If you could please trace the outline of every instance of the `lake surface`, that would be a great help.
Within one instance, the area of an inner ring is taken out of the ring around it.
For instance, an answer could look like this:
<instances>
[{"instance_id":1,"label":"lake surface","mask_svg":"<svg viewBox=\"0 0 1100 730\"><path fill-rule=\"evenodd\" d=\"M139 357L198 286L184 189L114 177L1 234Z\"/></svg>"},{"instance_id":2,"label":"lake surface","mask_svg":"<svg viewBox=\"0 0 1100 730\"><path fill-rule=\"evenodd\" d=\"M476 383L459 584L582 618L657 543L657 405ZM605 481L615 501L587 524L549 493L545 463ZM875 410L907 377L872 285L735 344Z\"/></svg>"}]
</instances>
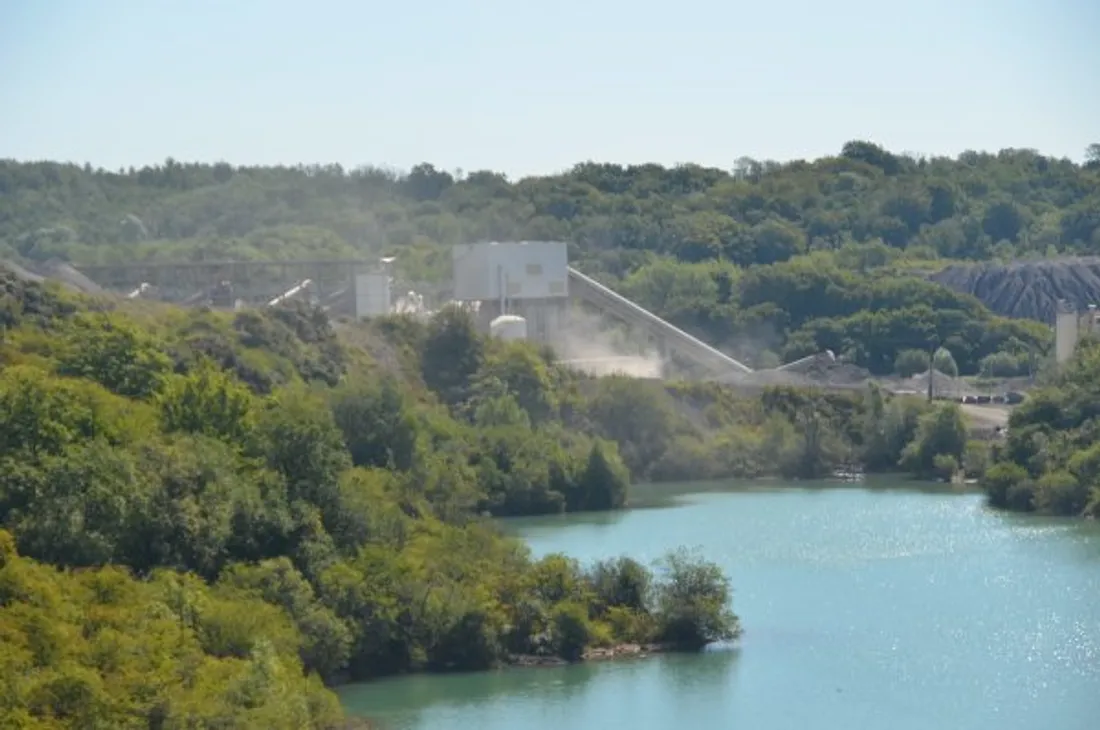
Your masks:
<instances>
[{"instance_id":1,"label":"lake surface","mask_svg":"<svg viewBox=\"0 0 1100 730\"><path fill-rule=\"evenodd\" d=\"M461 675L405 677L343 688L340 696L350 712L376 718L385 730L509 730L727 728L750 730L930 730L1096 730L1100 725L1100 525L1005 515L986 510L979 495L879 487L785 488L710 484L640 487L632 494L633 509L621 512L508 521L507 528L526 539L535 553L564 552L585 561L625 554L647 562L678 546L696 547L728 572L734 584L734 605L746 632L735 648L554 668L529 668Z\"/></svg>"}]
</instances>

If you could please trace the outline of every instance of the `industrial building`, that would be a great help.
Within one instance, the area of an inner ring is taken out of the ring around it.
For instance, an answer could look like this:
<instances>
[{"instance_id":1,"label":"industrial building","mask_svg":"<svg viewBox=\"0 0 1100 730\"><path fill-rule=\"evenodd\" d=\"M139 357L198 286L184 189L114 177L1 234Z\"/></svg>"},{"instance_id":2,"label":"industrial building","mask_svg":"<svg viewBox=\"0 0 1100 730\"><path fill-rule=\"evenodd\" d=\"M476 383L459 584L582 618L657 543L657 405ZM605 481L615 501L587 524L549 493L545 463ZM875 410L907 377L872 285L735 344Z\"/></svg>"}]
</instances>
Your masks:
<instances>
[{"instance_id":1,"label":"industrial building","mask_svg":"<svg viewBox=\"0 0 1100 730\"><path fill-rule=\"evenodd\" d=\"M575 303L588 306L603 316L617 321L648 341L662 360L677 359L699 370L701 375L724 377L752 372L750 368L683 331L605 286L569 266L567 244L563 242L521 241L517 242L489 242L455 246L453 250L454 296L455 301L478 304L478 321L491 332L502 316L522 319L525 338L558 347L562 346L571 327ZM509 331L517 332L519 324L512 318Z\"/></svg>"},{"instance_id":2,"label":"industrial building","mask_svg":"<svg viewBox=\"0 0 1100 730\"><path fill-rule=\"evenodd\" d=\"M297 298L319 305L335 316L373 317L396 312L425 315L449 301L469 308L482 330L507 339L526 339L559 347L572 327L577 306L587 307L629 329L664 361L675 360L700 376L730 380L753 371L747 366L685 332L568 265L568 244L560 241L479 242L452 247L453 278L449 286L426 292L430 287L397 281L392 270L393 257L372 261L273 261L253 262L211 261L80 267L79 273L97 285L133 298L151 298L183 304L233 308L274 305Z\"/></svg>"}]
</instances>

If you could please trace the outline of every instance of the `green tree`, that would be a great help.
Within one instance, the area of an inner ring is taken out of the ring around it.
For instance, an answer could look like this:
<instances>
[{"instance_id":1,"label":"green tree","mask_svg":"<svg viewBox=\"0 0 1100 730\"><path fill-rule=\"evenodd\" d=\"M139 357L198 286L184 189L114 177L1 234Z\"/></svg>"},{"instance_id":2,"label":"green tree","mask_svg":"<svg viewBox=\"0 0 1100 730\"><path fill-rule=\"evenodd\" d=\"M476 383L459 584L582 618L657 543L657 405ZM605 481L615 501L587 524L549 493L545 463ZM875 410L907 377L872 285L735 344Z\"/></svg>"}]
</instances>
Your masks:
<instances>
[{"instance_id":1,"label":"green tree","mask_svg":"<svg viewBox=\"0 0 1100 730\"><path fill-rule=\"evenodd\" d=\"M256 401L248 390L206 359L188 374L170 379L158 399L163 429L169 433L179 431L210 436L243 446L248 443L255 426Z\"/></svg>"},{"instance_id":2,"label":"green tree","mask_svg":"<svg viewBox=\"0 0 1100 730\"><path fill-rule=\"evenodd\" d=\"M259 420L257 431L261 452L268 466L285 478L289 501L303 500L317 506L331 518L339 503L339 475L351 465L351 457L345 447L344 439L327 404L315 394L300 390L285 390L273 396Z\"/></svg>"},{"instance_id":3,"label":"green tree","mask_svg":"<svg viewBox=\"0 0 1100 730\"><path fill-rule=\"evenodd\" d=\"M124 396L142 399L152 397L159 391L171 365L169 358L163 354L160 343L132 325L118 322L104 315L93 317L81 317L77 319L65 340L57 365L57 373L73 377L84 377L98 382L111 391Z\"/></svg>"},{"instance_id":4,"label":"green tree","mask_svg":"<svg viewBox=\"0 0 1100 730\"><path fill-rule=\"evenodd\" d=\"M1093 143L1088 146L1085 153L1086 165L1092 167L1100 167L1100 143Z\"/></svg>"},{"instance_id":5,"label":"green tree","mask_svg":"<svg viewBox=\"0 0 1100 730\"><path fill-rule=\"evenodd\" d=\"M904 450L901 457L901 465L906 471L923 476L941 476L946 463L941 461L937 467L937 457L949 457L954 460L955 468L961 462L967 443L967 429L960 410L956 404L941 404L928 414L921 416L914 440Z\"/></svg>"},{"instance_id":6,"label":"green tree","mask_svg":"<svg viewBox=\"0 0 1100 730\"><path fill-rule=\"evenodd\" d=\"M413 467L418 451L419 426L395 378L385 377L379 382L352 388L343 388L335 393L332 408L335 422L343 435L344 442L355 466L391 468L406 471Z\"/></svg>"},{"instance_id":7,"label":"green tree","mask_svg":"<svg viewBox=\"0 0 1100 730\"><path fill-rule=\"evenodd\" d=\"M488 354L477 377L479 381L475 388L498 394L501 389L514 397L517 403L526 413L531 423L536 424L545 422L555 415L558 405L547 363L530 347L522 343L501 343L495 351Z\"/></svg>"},{"instance_id":8,"label":"green tree","mask_svg":"<svg viewBox=\"0 0 1100 730\"><path fill-rule=\"evenodd\" d=\"M580 494L578 505L567 501L567 505L572 509L605 510L621 507L626 501L627 488L629 483L629 473L613 451L611 457L607 452L609 447L596 441L589 452L586 465L578 480L577 490Z\"/></svg>"},{"instance_id":9,"label":"green tree","mask_svg":"<svg viewBox=\"0 0 1100 730\"><path fill-rule=\"evenodd\" d=\"M959 375L959 369L954 357L948 349L942 347L935 351L933 359L933 366L937 370L953 377Z\"/></svg>"},{"instance_id":10,"label":"green tree","mask_svg":"<svg viewBox=\"0 0 1100 730\"><path fill-rule=\"evenodd\" d=\"M682 550L671 553L660 561L663 573L657 588L655 601L660 640L687 647L700 648L709 643L737 638L741 631L738 619L731 610L731 591L729 583L718 566L699 559Z\"/></svg>"},{"instance_id":11,"label":"green tree","mask_svg":"<svg viewBox=\"0 0 1100 730\"><path fill-rule=\"evenodd\" d=\"M484 345L476 330L469 314L453 306L445 309L433 318L429 326L421 357L423 381L448 404L455 405L465 401L470 395L474 377L482 367L484 355Z\"/></svg>"},{"instance_id":12,"label":"green tree","mask_svg":"<svg viewBox=\"0 0 1100 730\"><path fill-rule=\"evenodd\" d=\"M63 565L93 566L126 561L134 527L148 497L149 485L132 456L101 441L93 441L86 445L72 446L62 455L49 455L35 468L14 469L2 478L0 512L9 515L7 523L18 537L20 552L36 559Z\"/></svg>"},{"instance_id":13,"label":"green tree","mask_svg":"<svg viewBox=\"0 0 1100 730\"><path fill-rule=\"evenodd\" d=\"M870 397L873 401L866 414L862 442L862 461L866 468L873 471L892 471L900 466L906 449L917 437L920 420L927 410L926 402L918 398L893 398L886 404L880 392L875 391Z\"/></svg>"},{"instance_id":14,"label":"green tree","mask_svg":"<svg viewBox=\"0 0 1100 730\"><path fill-rule=\"evenodd\" d=\"M0 456L27 456L34 458L42 455L61 453L68 445L101 439L115 445L130 440L147 425L143 410L112 396L96 384L50 377L47 373L30 366L16 366L0 370Z\"/></svg>"},{"instance_id":15,"label":"green tree","mask_svg":"<svg viewBox=\"0 0 1100 730\"><path fill-rule=\"evenodd\" d=\"M503 387L494 388L498 394L494 395L484 394L480 396L473 414L473 421L475 425L486 428L509 427L526 430L531 428L531 422L527 411L523 410L515 397L506 391Z\"/></svg>"},{"instance_id":16,"label":"green tree","mask_svg":"<svg viewBox=\"0 0 1100 730\"><path fill-rule=\"evenodd\" d=\"M908 349L899 352L894 362L894 370L899 376L907 378L926 371L929 369L929 357L927 351L916 349Z\"/></svg>"},{"instance_id":17,"label":"green tree","mask_svg":"<svg viewBox=\"0 0 1100 730\"><path fill-rule=\"evenodd\" d=\"M581 658L584 650L591 640L591 630L585 606L576 604L560 604L555 609L552 621L552 641L555 653L566 660L575 661Z\"/></svg>"},{"instance_id":18,"label":"green tree","mask_svg":"<svg viewBox=\"0 0 1100 730\"><path fill-rule=\"evenodd\" d=\"M645 566L630 558L621 558L597 562L590 571L590 579L597 597L605 610L610 608L617 607L638 611L647 611L652 601L653 576Z\"/></svg>"},{"instance_id":19,"label":"green tree","mask_svg":"<svg viewBox=\"0 0 1100 730\"><path fill-rule=\"evenodd\" d=\"M587 403L586 416L592 423L597 434L620 445L624 461L632 474L644 477L651 465L657 461L673 439L676 420L670 404L656 387L645 384L640 385L630 377L613 376L599 380L594 396Z\"/></svg>"}]
</instances>

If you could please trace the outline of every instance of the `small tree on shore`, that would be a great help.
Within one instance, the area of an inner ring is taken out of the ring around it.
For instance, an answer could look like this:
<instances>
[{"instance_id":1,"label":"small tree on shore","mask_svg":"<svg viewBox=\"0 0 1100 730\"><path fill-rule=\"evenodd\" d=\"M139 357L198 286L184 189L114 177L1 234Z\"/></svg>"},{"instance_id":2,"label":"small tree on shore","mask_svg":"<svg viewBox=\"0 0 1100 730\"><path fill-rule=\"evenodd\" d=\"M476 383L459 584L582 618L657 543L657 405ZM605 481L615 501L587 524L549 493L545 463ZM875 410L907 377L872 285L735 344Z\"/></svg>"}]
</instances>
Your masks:
<instances>
[{"instance_id":1,"label":"small tree on shore","mask_svg":"<svg viewBox=\"0 0 1100 730\"><path fill-rule=\"evenodd\" d=\"M709 643L734 639L741 634L740 621L732 611L730 582L717 564L704 560L683 548L670 553L657 563L663 574L655 589L655 612L659 628L657 637L660 641L687 648L701 648Z\"/></svg>"}]
</instances>

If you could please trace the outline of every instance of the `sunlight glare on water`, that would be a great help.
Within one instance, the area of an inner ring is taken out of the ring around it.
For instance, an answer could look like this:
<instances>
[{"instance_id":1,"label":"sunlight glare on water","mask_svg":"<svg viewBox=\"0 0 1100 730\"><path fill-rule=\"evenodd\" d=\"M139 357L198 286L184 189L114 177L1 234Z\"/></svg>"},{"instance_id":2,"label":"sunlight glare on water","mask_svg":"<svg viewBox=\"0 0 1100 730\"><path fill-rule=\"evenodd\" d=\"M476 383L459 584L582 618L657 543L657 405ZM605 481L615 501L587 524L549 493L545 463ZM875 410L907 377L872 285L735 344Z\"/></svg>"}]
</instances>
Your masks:
<instances>
[{"instance_id":1,"label":"sunlight glare on water","mask_svg":"<svg viewBox=\"0 0 1100 730\"><path fill-rule=\"evenodd\" d=\"M528 541L536 555L562 551L585 562L625 554L647 562L678 546L694 547L723 566L734 582L734 605L747 632L735 649L548 669L519 669L450 676L415 676L344 688L341 698L350 711L373 717L389 730L498 729L623 728L649 730L684 727L851 730L858 728L985 730L1096 730L1100 707L1100 529L1094 524L1004 515L987 511L979 496L897 489L755 489L665 485L640 489L634 499L641 508L616 513L513 520L506 527Z\"/></svg>"}]
</instances>

